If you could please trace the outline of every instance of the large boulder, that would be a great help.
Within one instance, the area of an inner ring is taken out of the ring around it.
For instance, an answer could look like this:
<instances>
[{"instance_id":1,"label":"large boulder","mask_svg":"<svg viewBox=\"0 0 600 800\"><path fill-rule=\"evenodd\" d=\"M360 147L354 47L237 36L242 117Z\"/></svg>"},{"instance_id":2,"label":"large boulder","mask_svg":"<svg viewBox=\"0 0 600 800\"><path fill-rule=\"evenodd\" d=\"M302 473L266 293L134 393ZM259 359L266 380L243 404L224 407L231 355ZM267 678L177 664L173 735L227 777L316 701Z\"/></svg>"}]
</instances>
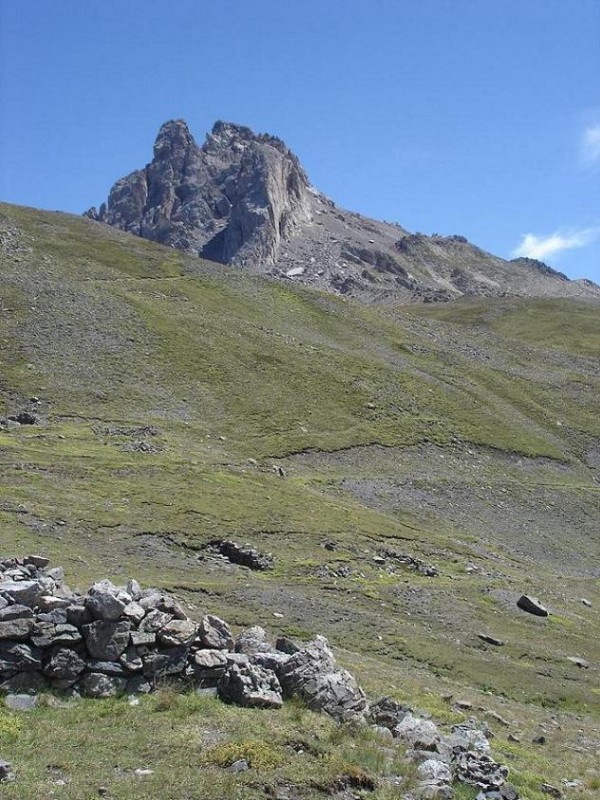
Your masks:
<instances>
[{"instance_id":1,"label":"large boulder","mask_svg":"<svg viewBox=\"0 0 600 800\"><path fill-rule=\"evenodd\" d=\"M319 636L288 659L279 672L281 684L285 695L301 697L312 710L324 712L341 721L363 716L367 708L367 701L364 693L350 673L337 667L333 654L325 638Z\"/></svg>"},{"instance_id":2,"label":"large boulder","mask_svg":"<svg viewBox=\"0 0 600 800\"><path fill-rule=\"evenodd\" d=\"M218 694L226 702L248 707L271 708L280 708L283 703L281 686L275 674L271 671L258 666L248 664L244 665L233 664L218 682Z\"/></svg>"}]
</instances>

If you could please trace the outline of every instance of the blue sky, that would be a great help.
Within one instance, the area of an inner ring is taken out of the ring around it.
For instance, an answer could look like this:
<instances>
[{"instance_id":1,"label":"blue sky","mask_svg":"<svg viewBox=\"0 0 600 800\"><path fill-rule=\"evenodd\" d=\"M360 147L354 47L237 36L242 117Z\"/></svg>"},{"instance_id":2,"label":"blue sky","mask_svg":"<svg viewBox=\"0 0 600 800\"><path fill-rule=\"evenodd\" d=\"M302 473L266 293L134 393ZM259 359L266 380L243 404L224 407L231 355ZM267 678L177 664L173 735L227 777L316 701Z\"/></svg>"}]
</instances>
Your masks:
<instances>
[{"instance_id":1,"label":"blue sky","mask_svg":"<svg viewBox=\"0 0 600 800\"><path fill-rule=\"evenodd\" d=\"M200 143L217 118L233 121L282 137L299 156L314 185L344 207L427 233L462 234L478 245L506 258L519 251L535 256L572 276L600 279L600 4L597 0L257 0L100 0L0 0L0 200L78 213L104 200L114 180L149 161L157 128L168 118L183 117Z\"/></svg>"}]
</instances>

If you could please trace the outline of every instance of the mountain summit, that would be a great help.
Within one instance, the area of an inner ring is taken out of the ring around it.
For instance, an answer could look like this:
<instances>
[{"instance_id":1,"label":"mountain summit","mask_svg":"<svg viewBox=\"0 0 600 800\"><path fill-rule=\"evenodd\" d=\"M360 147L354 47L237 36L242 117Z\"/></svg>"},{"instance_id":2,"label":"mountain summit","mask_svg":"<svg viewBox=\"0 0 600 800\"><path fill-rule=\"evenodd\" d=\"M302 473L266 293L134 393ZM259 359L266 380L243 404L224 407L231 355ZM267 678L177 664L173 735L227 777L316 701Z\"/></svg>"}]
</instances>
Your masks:
<instances>
[{"instance_id":1,"label":"mountain summit","mask_svg":"<svg viewBox=\"0 0 600 800\"><path fill-rule=\"evenodd\" d=\"M399 225L374 220L341 209L311 185L298 159L278 137L255 133L248 127L217 120L202 146L198 146L184 120L171 120L162 125L155 141L152 162L114 183L106 203L86 211L86 216L137 235L221 263L233 265L368 300L391 301L444 301L463 295L488 296L576 296L600 298L600 287L587 281L574 281L533 259L504 260L475 247L462 236L411 234Z\"/></svg>"},{"instance_id":2,"label":"mountain summit","mask_svg":"<svg viewBox=\"0 0 600 800\"><path fill-rule=\"evenodd\" d=\"M312 217L308 180L297 159L278 138L254 134L249 128L220 121L216 122L202 147L198 147L184 120L172 120L162 125L155 140L153 160L149 165L118 181L112 188L107 203L88 212L88 216L151 240L205 257L217 262L264 267L275 264L286 241L310 222Z\"/></svg>"}]
</instances>

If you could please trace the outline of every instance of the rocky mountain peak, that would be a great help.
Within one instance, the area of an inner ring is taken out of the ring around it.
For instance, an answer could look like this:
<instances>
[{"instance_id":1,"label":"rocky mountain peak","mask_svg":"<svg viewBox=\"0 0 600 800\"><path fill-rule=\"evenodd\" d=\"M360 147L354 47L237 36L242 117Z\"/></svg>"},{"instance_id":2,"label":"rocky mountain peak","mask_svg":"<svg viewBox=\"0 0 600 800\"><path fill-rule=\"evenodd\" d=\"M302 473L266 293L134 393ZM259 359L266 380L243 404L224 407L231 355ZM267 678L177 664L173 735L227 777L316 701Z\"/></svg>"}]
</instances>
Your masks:
<instances>
[{"instance_id":1,"label":"rocky mountain peak","mask_svg":"<svg viewBox=\"0 0 600 800\"><path fill-rule=\"evenodd\" d=\"M191 147L197 147L194 139L190 132L186 122L182 119L166 121L160 128L156 138L153 151L155 159L164 159L172 156Z\"/></svg>"},{"instance_id":2,"label":"rocky mountain peak","mask_svg":"<svg viewBox=\"0 0 600 800\"><path fill-rule=\"evenodd\" d=\"M152 162L118 181L111 189L107 203L86 213L90 217L143 237L224 263L249 264L259 269L275 263L285 242L311 220L311 210L308 180L297 159L280 139L268 135L254 134L250 128L229 122L217 121L201 147L197 145L184 120L169 120L161 126L155 142Z\"/></svg>"},{"instance_id":3,"label":"rocky mountain peak","mask_svg":"<svg viewBox=\"0 0 600 800\"><path fill-rule=\"evenodd\" d=\"M341 209L312 187L296 156L279 137L252 131L249 127L221 120L216 121L201 147L196 143L184 119L165 121L156 137L152 162L114 183L106 203L87 212L87 216L145 238L215 261L269 274L280 279L298 281L339 294L386 302L410 301L439 302L463 295L486 296L600 296L600 287L570 280L541 262L522 258L509 261L486 252L459 235L410 233L397 224L378 221Z\"/></svg>"}]
</instances>

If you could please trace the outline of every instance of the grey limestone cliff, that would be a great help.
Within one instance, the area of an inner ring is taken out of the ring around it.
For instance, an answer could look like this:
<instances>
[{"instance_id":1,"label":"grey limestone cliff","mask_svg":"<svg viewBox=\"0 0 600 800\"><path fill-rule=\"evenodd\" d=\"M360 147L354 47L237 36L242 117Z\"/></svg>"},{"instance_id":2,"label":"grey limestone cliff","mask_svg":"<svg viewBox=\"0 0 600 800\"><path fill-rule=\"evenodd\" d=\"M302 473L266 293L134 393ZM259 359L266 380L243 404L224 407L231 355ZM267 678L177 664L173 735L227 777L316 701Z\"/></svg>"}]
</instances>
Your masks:
<instances>
[{"instance_id":1,"label":"grey limestone cliff","mask_svg":"<svg viewBox=\"0 0 600 800\"><path fill-rule=\"evenodd\" d=\"M276 261L282 244L311 219L308 180L297 159L278 138L265 135L255 135L249 128L217 121L202 147L197 145L184 120L171 120L162 126L155 141L153 161L145 167L119 180L112 188L107 202L98 211L91 209L87 215L145 238L223 263L269 265Z\"/></svg>"}]
</instances>

